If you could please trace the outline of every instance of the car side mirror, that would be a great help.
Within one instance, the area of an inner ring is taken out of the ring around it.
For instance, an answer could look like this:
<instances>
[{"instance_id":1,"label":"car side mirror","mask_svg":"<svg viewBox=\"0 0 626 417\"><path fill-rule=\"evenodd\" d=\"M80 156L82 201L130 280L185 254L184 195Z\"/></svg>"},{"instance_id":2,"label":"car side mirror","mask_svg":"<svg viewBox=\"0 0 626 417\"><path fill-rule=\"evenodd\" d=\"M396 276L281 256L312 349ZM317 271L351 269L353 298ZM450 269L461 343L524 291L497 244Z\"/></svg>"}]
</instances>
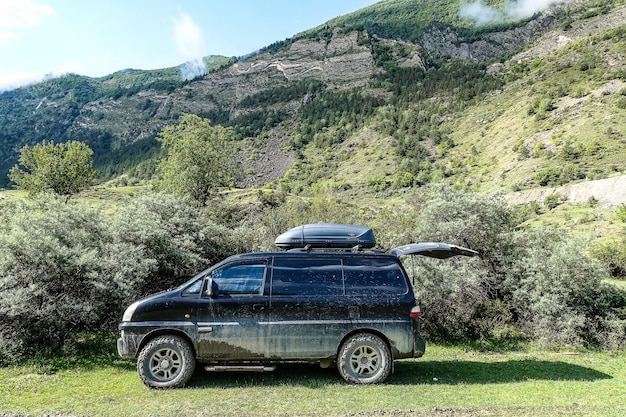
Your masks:
<instances>
[{"instance_id":1,"label":"car side mirror","mask_svg":"<svg viewBox=\"0 0 626 417\"><path fill-rule=\"evenodd\" d=\"M219 295L219 293L218 284L211 278L207 278L207 283L206 290L205 294L209 297L215 297Z\"/></svg>"}]
</instances>

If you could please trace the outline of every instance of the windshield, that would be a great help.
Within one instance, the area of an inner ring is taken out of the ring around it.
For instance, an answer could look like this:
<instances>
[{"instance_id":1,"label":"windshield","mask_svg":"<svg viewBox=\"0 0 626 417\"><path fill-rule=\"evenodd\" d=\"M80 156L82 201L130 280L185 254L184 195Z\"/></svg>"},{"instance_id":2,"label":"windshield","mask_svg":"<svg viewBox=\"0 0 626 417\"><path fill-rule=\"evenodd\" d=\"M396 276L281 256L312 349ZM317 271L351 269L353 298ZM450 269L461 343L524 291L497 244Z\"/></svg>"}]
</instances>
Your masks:
<instances>
[{"instance_id":1,"label":"windshield","mask_svg":"<svg viewBox=\"0 0 626 417\"><path fill-rule=\"evenodd\" d=\"M183 290L189 286L194 284L197 281L202 281L202 280L212 268L203 271L199 273L192 278L182 284L175 289L177 290Z\"/></svg>"}]
</instances>

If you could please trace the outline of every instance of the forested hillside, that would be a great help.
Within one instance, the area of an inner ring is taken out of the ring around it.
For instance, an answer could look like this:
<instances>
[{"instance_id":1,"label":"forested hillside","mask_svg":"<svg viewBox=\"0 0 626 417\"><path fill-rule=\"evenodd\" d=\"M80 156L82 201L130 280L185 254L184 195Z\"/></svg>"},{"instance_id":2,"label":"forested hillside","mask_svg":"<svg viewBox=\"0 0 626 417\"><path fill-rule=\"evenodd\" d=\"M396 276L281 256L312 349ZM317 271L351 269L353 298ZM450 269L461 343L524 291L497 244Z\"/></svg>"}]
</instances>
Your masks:
<instances>
[{"instance_id":1,"label":"forested hillside","mask_svg":"<svg viewBox=\"0 0 626 417\"><path fill-rule=\"evenodd\" d=\"M10 186L6 173L16 162L20 147L44 141L82 140L94 150L95 166L102 181L124 174L139 181L154 176L154 159L160 152L155 136L164 126L176 124L183 113L193 113L236 131L241 164L239 187L279 183L288 190L298 190L327 179L353 187L368 186L376 191L422 185L442 178L479 188L502 187L508 191L614 175L624 168L618 154L623 151L624 122L624 8L622 0L580 1L557 5L519 20L505 14L506 4L495 2L493 10L503 11L498 21L485 22L465 11L457 1L425 2L393 0L376 4L274 44L247 58L207 58L209 74L184 81L178 67L156 71L125 70L97 80L72 74L0 94L0 186ZM535 53L535 48L556 38L548 53ZM352 173L348 167L357 164L364 170Z\"/></svg>"}]
</instances>

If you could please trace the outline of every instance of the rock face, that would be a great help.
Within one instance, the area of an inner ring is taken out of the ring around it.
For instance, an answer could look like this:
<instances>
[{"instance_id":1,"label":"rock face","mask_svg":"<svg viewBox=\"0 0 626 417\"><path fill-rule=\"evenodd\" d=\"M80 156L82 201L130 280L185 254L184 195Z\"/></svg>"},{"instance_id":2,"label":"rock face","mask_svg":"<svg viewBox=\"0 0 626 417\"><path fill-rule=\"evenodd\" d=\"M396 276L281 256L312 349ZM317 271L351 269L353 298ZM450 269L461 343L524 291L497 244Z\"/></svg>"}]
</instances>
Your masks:
<instances>
[{"instance_id":1,"label":"rock face","mask_svg":"<svg viewBox=\"0 0 626 417\"><path fill-rule=\"evenodd\" d=\"M233 119L251 113L273 111L290 114L295 113L306 100L300 99L268 105L244 106L239 104L245 99L259 93L308 78L321 80L331 89L349 89L364 86L377 70L368 44L359 44L359 36L368 36L358 32L341 33L336 29L329 40L300 39L277 51L266 51L219 71L213 72L169 94L147 91L126 97L103 99L87 104L71 128L75 131L88 130L108 131L115 139L112 145L113 149L121 148L130 143L153 136L165 126L176 123L182 113L192 113L204 116L219 111ZM289 138L274 136L253 149L249 146L243 147L242 155L248 174L241 181L240 185L247 186L264 184L282 177L296 159L288 152L280 150ZM413 61L422 64L420 60L413 57ZM260 155L252 158L251 154Z\"/></svg>"},{"instance_id":2,"label":"rock face","mask_svg":"<svg viewBox=\"0 0 626 417\"><path fill-rule=\"evenodd\" d=\"M487 61L498 57L504 54L520 50L532 42L537 42L531 48L516 55L514 60L523 59L547 54L573 41L601 30L607 30L622 25L626 22L626 5L621 6L608 13L589 18L571 28L554 30L563 23L563 15L558 12L584 3L584 1L571 1L544 11L536 18L522 26L503 31L493 32L482 35L477 40L467 41L451 28L434 26L426 32L419 43L423 48L436 51L449 56L481 62Z\"/></svg>"},{"instance_id":3,"label":"rock face","mask_svg":"<svg viewBox=\"0 0 626 417\"><path fill-rule=\"evenodd\" d=\"M432 50L454 57L479 62L484 62L502 55L522 49L526 45L542 36L560 22L551 11L546 11L537 18L520 27L513 28L505 31L486 33L477 40L467 42L449 27L442 28L434 27L425 33L420 43L425 49Z\"/></svg>"},{"instance_id":4,"label":"rock face","mask_svg":"<svg viewBox=\"0 0 626 417\"><path fill-rule=\"evenodd\" d=\"M348 89L365 85L376 69L369 47L357 44L358 32L343 34L335 31L330 41L304 39L296 41L286 49L275 52L264 52L221 71L214 72L170 94L144 91L132 96L113 99L98 100L85 106L73 128L99 128L112 133L119 141L118 146L152 135L165 125L173 123L183 113L207 114L212 111L227 110L231 118L238 117L243 113L258 110L258 108L240 108L239 103L245 98L266 90L286 85L291 82L311 77L326 82L330 88ZM292 112L300 105L292 102L272 110Z\"/></svg>"},{"instance_id":5,"label":"rock face","mask_svg":"<svg viewBox=\"0 0 626 417\"><path fill-rule=\"evenodd\" d=\"M578 40L597 32L612 29L625 24L626 20L626 5L622 5L608 14L602 14L588 19L566 30L562 29L551 31L545 34L541 39L528 49L514 56L512 61L517 61L535 57L544 56L556 50L565 46L571 42Z\"/></svg>"},{"instance_id":6,"label":"rock face","mask_svg":"<svg viewBox=\"0 0 626 417\"><path fill-rule=\"evenodd\" d=\"M251 93L256 88L267 88L267 81L281 82L298 80L310 77L317 78L332 84L343 84L345 88L357 87L364 84L369 78L374 68L374 63L369 48L364 45L358 45L358 32L341 34L336 30L329 42L306 39L298 40L291 45L288 50L274 53L266 52L244 62L235 64L228 71L231 81L242 87L251 89L240 93ZM249 82L254 79L254 83Z\"/></svg>"}]
</instances>

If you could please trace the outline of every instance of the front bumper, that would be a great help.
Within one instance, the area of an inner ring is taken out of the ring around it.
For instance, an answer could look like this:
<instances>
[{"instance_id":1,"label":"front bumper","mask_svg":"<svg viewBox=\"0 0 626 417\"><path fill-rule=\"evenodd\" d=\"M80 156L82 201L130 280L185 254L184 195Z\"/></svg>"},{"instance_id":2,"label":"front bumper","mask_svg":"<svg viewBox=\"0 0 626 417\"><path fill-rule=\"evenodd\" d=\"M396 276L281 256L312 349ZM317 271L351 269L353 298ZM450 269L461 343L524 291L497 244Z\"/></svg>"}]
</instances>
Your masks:
<instances>
[{"instance_id":1,"label":"front bumper","mask_svg":"<svg viewBox=\"0 0 626 417\"><path fill-rule=\"evenodd\" d=\"M121 336L117 341L117 349L118 353L121 357L128 358L136 358L140 339L140 336L135 334L130 334L126 332L122 331Z\"/></svg>"},{"instance_id":2,"label":"front bumper","mask_svg":"<svg viewBox=\"0 0 626 417\"><path fill-rule=\"evenodd\" d=\"M156 334L179 334L187 338L191 341L195 341L198 338L195 330L195 324L190 322L170 321L151 321L147 322L121 322L118 327L121 333L120 337L117 341L117 347L118 353L121 357L130 358L136 358L141 347ZM194 342L194 348L196 347Z\"/></svg>"}]
</instances>

